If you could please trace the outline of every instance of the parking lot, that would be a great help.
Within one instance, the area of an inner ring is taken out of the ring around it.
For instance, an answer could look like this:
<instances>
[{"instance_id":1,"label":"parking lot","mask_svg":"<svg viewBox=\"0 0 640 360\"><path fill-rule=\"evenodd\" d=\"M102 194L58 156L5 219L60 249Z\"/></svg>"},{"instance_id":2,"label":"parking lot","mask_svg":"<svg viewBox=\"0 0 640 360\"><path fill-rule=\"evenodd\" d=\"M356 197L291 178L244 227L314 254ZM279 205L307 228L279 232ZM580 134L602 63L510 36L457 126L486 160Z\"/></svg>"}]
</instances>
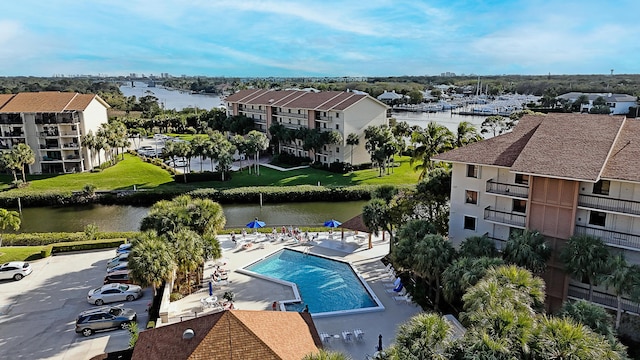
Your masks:
<instances>
[{"instance_id":1,"label":"parking lot","mask_svg":"<svg viewBox=\"0 0 640 360\"><path fill-rule=\"evenodd\" d=\"M6 280L0 281L0 359L88 359L101 353L126 349L129 341L129 333L125 330L116 330L97 333L87 338L75 333L75 319L80 312L95 307L87 302L86 297L89 290L101 286L106 272L106 261L115 256L115 249L58 255L32 262L33 273L20 281ZM139 328L144 329L148 320L147 307L152 300L152 290L146 288L141 299L123 304L137 312Z\"/></svg>"}]
</instances>

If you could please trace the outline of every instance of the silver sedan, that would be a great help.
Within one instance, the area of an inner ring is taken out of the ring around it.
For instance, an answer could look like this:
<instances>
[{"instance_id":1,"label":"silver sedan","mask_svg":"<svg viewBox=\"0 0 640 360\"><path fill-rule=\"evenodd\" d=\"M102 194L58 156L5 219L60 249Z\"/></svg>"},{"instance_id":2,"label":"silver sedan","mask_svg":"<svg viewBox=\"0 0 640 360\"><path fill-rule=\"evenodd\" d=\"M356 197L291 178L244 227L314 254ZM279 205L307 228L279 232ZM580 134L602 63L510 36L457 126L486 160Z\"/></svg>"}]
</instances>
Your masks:
<instances>
[{"instance_id":1,"label":"silver sedan","mask_svg":"<svg viewBox=\"0 0 640 360\"><path fill-rule=\"evenodd\" d=\"M87 300L90 304L101 305L105 303L124 301L132 301L142 297L143 294L141 286L127 284L113 283L88 291Z\"/></svg>"}]
</instances>

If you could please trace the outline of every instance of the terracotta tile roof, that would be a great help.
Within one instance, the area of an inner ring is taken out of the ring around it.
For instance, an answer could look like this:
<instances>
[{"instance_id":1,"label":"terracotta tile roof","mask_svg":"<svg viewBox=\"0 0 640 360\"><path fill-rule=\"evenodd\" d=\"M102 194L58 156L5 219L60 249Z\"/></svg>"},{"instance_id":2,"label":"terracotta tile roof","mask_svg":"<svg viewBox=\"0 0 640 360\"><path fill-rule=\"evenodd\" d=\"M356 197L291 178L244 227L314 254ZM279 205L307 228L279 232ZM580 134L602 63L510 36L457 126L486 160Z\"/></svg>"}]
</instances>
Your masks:
<instances>
[{"instance_id":1,"label":"terracotta tile roof","mask_svg":"<svg viewBox=\"0 0 640 360\"><path fill-rule=\"evenodd\" d=\"M335 110L343 110L363 99L368 98L386 108L386 105L373 98L368 95L358 94L351 92L328 91L324 92L311 92L295 90L242 90L226 98L225 101L256 105L275 106L289 108L312 109L324 111Z\"/></svg>"},{"instance_id":2,"label":"terracotta tile roof","mask_svg":"<svg viewBox=\"0 0 640 360\"><path fill-rule=\"evenodd\" d=\"M625 118L606 115L577 114L560 114L548 117L543 121L512 166L512 171L559 178L564 178L597 182Z\"/></svg>"},{"instance_id":3,"label":"terracotta tile roof","mask_svg":"<svg viewBox=\"0 0 640 360\"><path fill-rule=\"evenodd\" d=\"M275 359L300 360L307 354L317 352L321 345L321 341L309 313L231 310L213 314L141 332L133 353L132 359L138 360L143 359L215 359L243 359L250 360ZM194 337L188 340L182 339L183 332L188 329L194 330Z\"/></svg>"},{"instance_id":4,"label":"terracotta tile roof","mask_svg":"<svg viewBox=\"0 0 640 360\"><path fill-rule=\"evenodd\" d=\"M0 94L0 108L6 104L9 100L15 96L15 94Z\"/></svg>"},{"instance_id":5,"label":"terracotta tile roof","mask_svg":"<svg viewBox=\"0 0 640 360\"><path fill-rule=\"evenodd\" d=\"M574 114L549 114L545 116L528 115L522 118L513 132L498 136L481 142L468 145L434 157L434 160L509 167L511 171L550 177L596 182L601 178L616 180L640 182L640 168L638 162L640 153L640 120L607 115Z\"/></svg>"},{"instance_id":6,"label":"terracotta tile roof","mask_svg":"<svg viewBox=\"0 0 640 360\"><path fill-rule=\"evenodd\" d=\"M83 94L67 92L24 92L16 94L3 105L1 97L0 99L0 113L25 113L48 112L57 113L65 111L76 110L83 111L93 99L96 99L106 107L110 106L98 96L94 94Z\"/></svg>"},{"instance_id":7,"label":"terracotta tile roof","mask_svg":"<svg viewBox=\"0 0 640 360\"><path fill-rule=\"evenodd\" d=\"M627 118L623 126L619 137L614 146L601 176L602 178L612 180L623 180L636 182L640 182L640 119Z\"/></svg>"},{"instance_id":8,"label":"terracotta tile roof","mask_svg":"<svg viewBox=\"0 0 640 360\"><path fill-rule=\"evenodd\" d=\"M437 160L449 162L458 162L482 165L489 165L505 167L511 167L544 118L544 116L529 116L521 119L516 127L511 132L507 133L443 153L433 157L432 160Z\"/></svg>"}]
</instances>

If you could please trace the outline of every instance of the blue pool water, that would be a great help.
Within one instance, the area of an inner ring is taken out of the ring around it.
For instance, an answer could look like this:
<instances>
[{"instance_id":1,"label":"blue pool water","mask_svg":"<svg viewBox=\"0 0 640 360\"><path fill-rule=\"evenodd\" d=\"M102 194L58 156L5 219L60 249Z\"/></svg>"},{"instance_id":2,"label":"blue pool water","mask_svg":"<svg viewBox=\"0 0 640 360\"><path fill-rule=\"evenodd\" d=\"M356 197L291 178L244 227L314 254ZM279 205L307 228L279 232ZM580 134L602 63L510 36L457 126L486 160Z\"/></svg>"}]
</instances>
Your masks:
<instances>
[{"instance_id":1,"label":"blue pool water","mask_svg":"<svg viewBox=\"0 0 640 360\"><path fill-rule=\"evenodd\" d=\"M311 313L320 313L377 307L376 303L361 282L349 264L310 254L306 254L287 249L283 249L247 267L247 270L263 275L296 283L303 303L291 304L286 304L287 310L294 311L301 311L307 304Z\"/></svg>"}]
</instances>

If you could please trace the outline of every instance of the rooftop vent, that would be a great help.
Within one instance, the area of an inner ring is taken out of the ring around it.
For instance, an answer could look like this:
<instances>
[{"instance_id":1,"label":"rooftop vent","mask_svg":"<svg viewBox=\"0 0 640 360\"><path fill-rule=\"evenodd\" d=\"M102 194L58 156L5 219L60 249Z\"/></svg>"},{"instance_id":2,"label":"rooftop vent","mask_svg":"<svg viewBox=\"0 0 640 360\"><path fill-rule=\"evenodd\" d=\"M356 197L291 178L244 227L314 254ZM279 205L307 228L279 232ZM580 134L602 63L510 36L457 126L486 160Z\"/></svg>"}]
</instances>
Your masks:
<instances>
[{"instance_id":1,"label":"rooftop vent","mask_svg":"<svg viewBox=\"0 0 640 360\"><path fill-rule=\"evenodd\" d=\"M183 333L182 338L184 339L182 340L187 340L192 339L195 335L195 334L194 330L190 329L186 329Z\"/></svg>"}]
</instances>

